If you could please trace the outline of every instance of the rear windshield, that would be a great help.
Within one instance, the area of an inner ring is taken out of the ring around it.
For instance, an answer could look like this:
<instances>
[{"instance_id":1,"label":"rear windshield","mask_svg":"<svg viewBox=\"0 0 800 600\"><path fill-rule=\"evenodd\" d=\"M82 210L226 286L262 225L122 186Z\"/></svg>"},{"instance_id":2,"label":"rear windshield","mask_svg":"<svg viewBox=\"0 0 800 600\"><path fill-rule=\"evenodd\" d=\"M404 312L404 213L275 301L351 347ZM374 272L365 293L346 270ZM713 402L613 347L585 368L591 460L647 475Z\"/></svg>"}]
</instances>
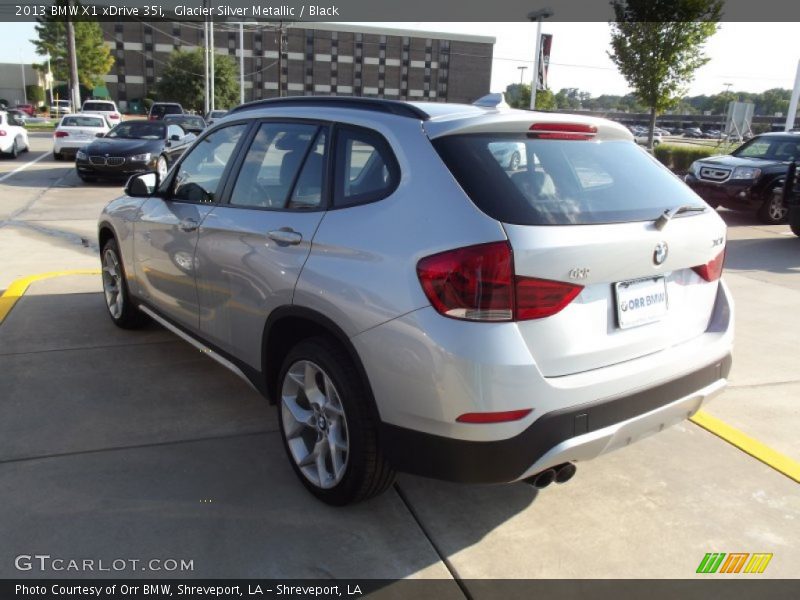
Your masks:
<instances>
[{"instance_id":1,"label":"rear windshield","mask_svg":"<svg viewBox=\"0 0 800 600\"><path fill-rule=\"evenodd\" d=\"M628 141L529 140L525 135L472 134L447 136L433 140L434 146L460 185L482 211L501 222L525 225L571 225L626 222L655 219L666 209L681 206L704 206L703 202L680 180L637 145Z\"/></svg>"},{"instance_id":2,"label":"rear windshield","mask_svg":"<svg viewBox=\"0 0 800 600\"><path fill-rule=\"evenodd\" d=\"M105 124L101 117L72 116L62 118L61 126L82 127L93 127L102 128Z\"/></svg>"},{"instance_id":3,"label":"rear windshield","mask_svg":"<svg viewBox=\"0 0 800 600\"><path fill-rule=\"evenodd\" d=\"M151 115L155 116L162 117L167 114L180 114L183 112L180 105L174 104L154 104L151 109Z\"/></svg>"},{"instance_id":4,"label":"rear windshield","mask_svg":"<svg viewBox=\"0 0 800 600\"><path fill-rule=\"evenodd\" d=\"M83 106L82 110L86 112L99 111L111 112L115 111L114 104L107 102L85 102Z\"/></svg>"}]
</instances>

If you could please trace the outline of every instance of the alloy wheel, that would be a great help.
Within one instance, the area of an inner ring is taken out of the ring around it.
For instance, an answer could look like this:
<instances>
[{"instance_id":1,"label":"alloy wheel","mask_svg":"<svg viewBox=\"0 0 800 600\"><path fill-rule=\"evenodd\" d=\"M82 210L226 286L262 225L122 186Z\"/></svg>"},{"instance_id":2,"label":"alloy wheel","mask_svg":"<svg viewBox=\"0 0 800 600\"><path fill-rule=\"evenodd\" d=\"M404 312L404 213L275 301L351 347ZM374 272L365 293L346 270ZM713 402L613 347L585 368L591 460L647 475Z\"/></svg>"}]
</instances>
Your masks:
<instances>
[{"instance_id":1,"label":"alloy wheel","mask_svg":"<svg viewBox=\"0 0 800 600\"><path fill-rule=\"evenodd\" d=\"M122 290L122 275L119 260L113 250L109 248L105 252L103 257L102 278L104 293L108 309L111 315L115 320L121 317L124 305L124 300Z\"/></svg>"},{"instance_id":2,"label":"alloy wheel","mask_svg":"<svg viewBox=\"0 0 800 600\"><path fill-rule=\"evenodd\" d=\"M323 489L333 488L342 481L347 468L349 453L349 439L346 417L338 391L327 373L319 365L307 360L300 360L291 365L285 374L281 389L281 417L287 444L293 460L305 477L314 485Z\"/></svg>"}]
</instances>

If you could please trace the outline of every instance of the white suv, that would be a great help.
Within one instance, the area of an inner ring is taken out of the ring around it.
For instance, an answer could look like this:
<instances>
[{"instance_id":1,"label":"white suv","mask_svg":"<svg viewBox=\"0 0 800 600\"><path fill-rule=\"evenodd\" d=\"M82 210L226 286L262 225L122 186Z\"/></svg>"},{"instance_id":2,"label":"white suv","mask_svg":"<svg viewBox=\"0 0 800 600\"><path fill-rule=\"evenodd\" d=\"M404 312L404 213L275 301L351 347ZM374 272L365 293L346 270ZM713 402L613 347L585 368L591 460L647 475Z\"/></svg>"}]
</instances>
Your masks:
<instances>
[{"instance_id":1,"label":"white suv","mask_svg":"<svg viewBox=\"0 0 800 600\"><path fill-rule=\"evenodd\" d=\"M726 234L723 220L683 183L636 144L625 127L602 119L486 107L339 97L298 97L257 102L239 107L201 135L160 182L154 172L131 178L124 196L107 205L98 222L104 287L109 316L121 327L136 327L146 314L244 377L275 403L287 454L300 480L316 497L333 504L353 502L386 490L396 470L463 482L529 482L539 487L571 478L575 462L590 459L686 419L724 388L731 363L733 320L730 294L721 280ZM503 151L511 144L522 156L510 164Z\"/></svg>"},{"instance_id":2,"label":"white suv","mask_svg":"<svg viewBox=\"0 0 800 600\"><path fill-rule=\"evenodd\" d=\"M86 100L83 104L81 110L82 113L91 113L103 115L106 119L112 128L121 122L121 115L116 105L113 101L101 100Z\"/></svg>"}]
</instances>

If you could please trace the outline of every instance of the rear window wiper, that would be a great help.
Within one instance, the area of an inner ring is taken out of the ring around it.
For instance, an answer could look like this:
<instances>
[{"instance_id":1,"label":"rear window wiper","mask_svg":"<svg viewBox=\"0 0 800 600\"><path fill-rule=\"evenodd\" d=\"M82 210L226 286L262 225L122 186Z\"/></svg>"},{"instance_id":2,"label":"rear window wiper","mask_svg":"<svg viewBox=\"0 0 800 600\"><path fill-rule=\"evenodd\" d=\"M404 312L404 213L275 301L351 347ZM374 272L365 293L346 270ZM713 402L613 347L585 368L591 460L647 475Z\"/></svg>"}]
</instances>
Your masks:
<instances>
[{"instance_id":1,"label":"rear window wiper","mask_svg":"<svg viewBox=\"0 0 800 600\"><path fill-rule=\"evenodd\" d=\"M691 205L683 205L665 210L656 220L654 224L657 230L662 230L673 217L679 214L691 212L704 212L707 207Z\"/></svg>"}]
</instances>

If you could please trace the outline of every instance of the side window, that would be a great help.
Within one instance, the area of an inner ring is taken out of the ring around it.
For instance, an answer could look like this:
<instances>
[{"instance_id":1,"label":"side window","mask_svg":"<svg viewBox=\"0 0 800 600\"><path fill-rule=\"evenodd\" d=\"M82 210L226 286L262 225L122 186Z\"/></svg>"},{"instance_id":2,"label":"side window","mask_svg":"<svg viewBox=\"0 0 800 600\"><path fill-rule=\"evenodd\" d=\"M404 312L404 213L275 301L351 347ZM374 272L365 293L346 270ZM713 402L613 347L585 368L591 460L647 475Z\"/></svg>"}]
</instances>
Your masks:
<instances>
[{"instance_id":1,"label":"side window","mask_svg":"<svg viewBox=\"0 0 800 600\"><path fill-rule=\"evenodd\" d=\"M185 132L180 126L172 124L168 126L167 135L170 140L176 135L182 138L185 136Z\"/></svg>"},{"instance_id":2,"label":"side window","mask_svg":"<svg viewBox=\"0 0 800 600\"><path fill-rule=\"evenodd\" d=\"M338 129L336 147L336 164L334 206L342 207L379 200L389 195L396 187L399 182L399 166L388 144L381 135L368 130L345 127Z\"/></svg>"},{"instance_id":3,"label":"side window","mask_svg":"<svg viewBox=\"0 0 800 600\"><path fill-rule=\"evenodd\" d=\"M206 137L193 147L180 164L173 185L172 199L194 202L212 203L216 201L219 185L225 168L247 126L243 124L237 124L218 130Z\"/></svg>"},{"instance_id":4,"label":"side window","mask_svg":"<svg viewBox=\"0 0 800 600\"><path fill-rule=\"evenodd\" d=\"M297 179L288 207L292 209L317 209L323 204L322 194L324 179L327 131L323 128L317 136L314 146L308 154L302 169Z\"/></svg>"},{"instance_id":5,"label":"side window","mask_svg":"<svg viewBox=\"0 0 800 600\"><path fill-rule=\"evenodd\" d=\"M246 155L231 195L230 204L236 206L275 209L287 208L292 190L300 187L296 182L303 166L303 189L292 195L292 202L299 205L312 202L313 191L314 168L318 169L319 190L316 195L321 198L321 179L324 166L324 138L322 144L323 152L317 157L319 127L315 125L295 123L264 123L260 127ZM307 174L304 162L308 168Z\"/></svg>"}]
</instances>

